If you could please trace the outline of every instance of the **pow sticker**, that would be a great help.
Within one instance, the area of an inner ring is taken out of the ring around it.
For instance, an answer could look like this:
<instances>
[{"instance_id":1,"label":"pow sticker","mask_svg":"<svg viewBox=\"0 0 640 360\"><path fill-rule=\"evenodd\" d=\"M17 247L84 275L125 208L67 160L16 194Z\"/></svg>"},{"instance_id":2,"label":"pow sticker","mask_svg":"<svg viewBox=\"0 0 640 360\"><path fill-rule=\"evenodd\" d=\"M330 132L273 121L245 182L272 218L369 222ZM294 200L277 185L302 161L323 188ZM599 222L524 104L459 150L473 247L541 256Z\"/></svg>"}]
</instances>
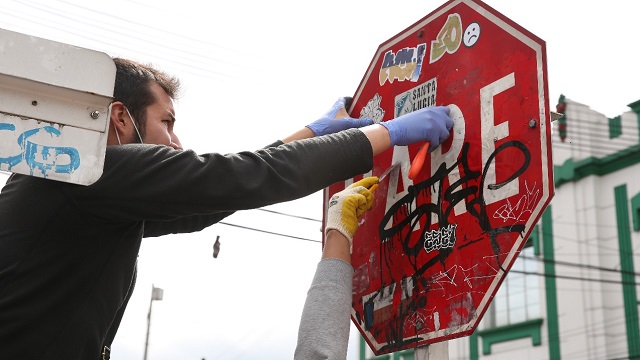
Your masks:
<instances>
[{"instance_id":1,"label":"pow sticker","mask_svg":"<svg viewBox=\"0 0 640 360\"><path fill-rule=\"evenodd\" d=\"M426 51L426 42L413 47L406 47L401 49L395 53L391 50L387 51L384 55L383 63L379 73L379 82L382 87L388 80L392 84L395 80L402 81L409 80L416 83L421 73L423 59Z\"/></svg>"}]
</instances>

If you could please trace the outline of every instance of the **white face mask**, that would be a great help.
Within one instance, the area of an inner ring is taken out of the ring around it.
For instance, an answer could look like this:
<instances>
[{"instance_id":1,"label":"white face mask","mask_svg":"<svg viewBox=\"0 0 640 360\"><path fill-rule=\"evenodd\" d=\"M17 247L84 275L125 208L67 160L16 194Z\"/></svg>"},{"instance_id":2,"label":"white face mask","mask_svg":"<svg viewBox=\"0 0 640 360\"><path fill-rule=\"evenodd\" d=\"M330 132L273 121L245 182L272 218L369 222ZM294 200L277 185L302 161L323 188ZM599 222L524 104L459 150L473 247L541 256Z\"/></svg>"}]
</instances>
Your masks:
<instances>
[{"instance_id":1,"label":"white face mask","mask_svg":"<svg viewBox=\"0 0 640 360\"><path fill-rule=\"evenodd\" d=\"M127 108L125 106L125 109L131 120L135 130L140 140L140 144L144 144L140 133L137 127L134 119ZM121 145L121 143L117 129L114 124L114 128L117 140L118 140L118 144Z\"/></svg>"},{"instance_id":2,"label":"white face mask","mask_svg":"<svg viewBox=\"0 0 640 360\"><path fill-rule=\"evenodd\" d=\"M140 143L143 144L145 143L143 141L141 135L136 125L136 123L134 119L130 113L128 109L128 108L125 107L127 113L132 121L132 123L140 140Z\"/></svg>"}]
</instances>

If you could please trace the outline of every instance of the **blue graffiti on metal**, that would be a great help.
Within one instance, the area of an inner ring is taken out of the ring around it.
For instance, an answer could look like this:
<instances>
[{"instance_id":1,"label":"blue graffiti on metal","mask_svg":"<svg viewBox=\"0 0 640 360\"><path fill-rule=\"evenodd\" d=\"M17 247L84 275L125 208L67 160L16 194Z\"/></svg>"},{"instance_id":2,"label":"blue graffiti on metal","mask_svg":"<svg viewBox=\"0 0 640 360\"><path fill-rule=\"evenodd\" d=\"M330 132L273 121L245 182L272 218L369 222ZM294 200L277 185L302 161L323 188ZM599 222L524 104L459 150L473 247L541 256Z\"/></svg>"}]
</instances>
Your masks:
<instances>
[{"instance_id":1,"label":"blue graffiti on metal","mask_svg":"<svg viewBox=\"0 0 640 360\"><path fill-rule=\"evenodd\" d=\"M38 128L32 129L25 131L17 137L17 142L21 149L21 153L15 155L2 157L0 153L0 166L7 163L9 172L14 167L22 162L26 163L30 169L31 175L34 175L34 171L40 171L43 177L47 177L48 173L52 171L56 173L65 173L69 174L76 170L80 165L80 155L76 148L70 147L61 147L41 145L28 140L31 136L41 133L47 133L51 136L59 137L62 133L53 126L45 126ZM8 123L0 123L0 131L16 131L15 125ZM59 156L68 155L68 163L58 164ZM38 154L43 161L37 160Z\"/></svg>"}]
</instances>

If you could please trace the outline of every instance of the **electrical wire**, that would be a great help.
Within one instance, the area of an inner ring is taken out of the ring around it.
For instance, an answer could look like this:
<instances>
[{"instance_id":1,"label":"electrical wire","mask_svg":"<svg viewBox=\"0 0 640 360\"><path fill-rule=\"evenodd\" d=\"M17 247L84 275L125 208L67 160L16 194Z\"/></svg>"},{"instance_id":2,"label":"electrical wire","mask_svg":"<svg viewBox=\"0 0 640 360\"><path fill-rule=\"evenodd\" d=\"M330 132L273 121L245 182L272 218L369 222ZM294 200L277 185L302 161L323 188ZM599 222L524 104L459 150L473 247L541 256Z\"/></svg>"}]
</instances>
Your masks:
<instances>
[{"instance_id":1,"label":"electrical wire","mask_svg":"<svg viewBox=\"0 0 640 360\"><path fill-rule=\"evenodd\" d=\"M289 217L302 219L311 221L316 222L322 222L322 220L315 219L301 216L284 213L272 210L261 208L259 208L255 210L257 210L271 213L285 216Z\"/></svg>"},{"instance_id":2,"label":"electrical wire","mask_svg":"<svg viewBox=\"0 0 640 360\"><path fill-rule=\"evenodd\" d=\"M552 146L559 149L582 150L586 152L596 153L600 152L604 155L610 152L616 152L621 151L629 147L637 146L640 140L638 132L639 130L636 121L631 121L621 118L621 123L617 128L620 132L619 136L612 138L608 138L610 126L607 117L602 117L601 121L589 119L588 115L575 114L575 118L579 118L579 122L575 121L575 126L571 126L571 119L567 119L567 133L565 142L554 141ZM584 144L583 141L590 141L591 143ZM557 132L557 126L554 126ZM608 137L603 139L604 135Z\"/></svg>"},{"instance_id":3,"label":"electrical wire","mask_svg":"<svg viewBox=\"0 0 640 360\"><path fill-rule=\"evenodd\" d=\"M588 278L578 276L551 274L539 273L535 272L510 269L509 273L517 273L525 275L530 275L554 278L572 280L594 282L628 285L637 285L637 282L627 282L619 280ZM604 271L619 274L628 274L636 276L640 276L640 273L602 267L585 264L572 263L570 262L529 257L525 255L520 255L519 258L530 260L535 260L556 265L566 266L570 266L584 269ZM221 221L219 224L230 226L252 231L255 231L272 235L279 236L312 242L323 242L320 240L311 239L275 232L259 229L241 225L233 224ZM288 216L305 219L306 220L319 221L319 220L308 218L262 209L263 211L267 211L279 215Z\"/></svg>"},{"instance_id":4,"label":"electrical wire","mask_svg":"<svg viewBox=\"0 0 640 360\"><path fill-rule=\"evenodd\" d=\"M27 17L5 8L2 13L8 14L15 18L23 20L19 27L24 23L30 23L35 20L42 26L83 39L90 41L92 45L91 48L96 49L100 48L97 44L105 45L109 48L114 49L123 49L130 52L139 54L143 56L156 58L170 63L174 63L193 75L206 77L215 80L236 79L236 76L212 70L218 68L213 66L204 67L175 60L181 57L180 52L168 54L159 43L157 50L153 51L147 47L146 48L149 52L145 52L145 45L150 41L148 39L138 38L139 41L131 42L131 34L136 33L135 29L130 32L121 34L126 41L118 41L103 36L99 36L97 32L81 31L76 31L72 28L58 26L64 24L79 22L83 22L76 19L68 18L65 20L63 15L61 20L52 22L50 17L45 18L32 13ZM90 28L96 28L96 24L91 24ZM112 29L103 29L109 33ZM132 47L135 42L136 48ZM111 52L103 49L102 51Z\"/></svg>"},{"instance_id":5,"label":"electrical wire","mask_svg":"<svg viewBox=\"0 0 640 360\"><path fill-rule=\"evenodd\" d=\"M638 142L634 143L621 144L611 143L588 143L575 138L562 143L556 143L552 145L552 149L561 150L570 150L576 152L576 151L588 153L595 153L601 156L607 156L625 151L633 153L638 152Z\"/></svg>"},{"instance_id":6,"label":"electrical wire","mask_svg":"<svg viewBox=\"0 0 640 360\"><path fill-rule=\"evenodd\" d=\"M619 132L615 133L611 133L608 125L600 126L592 126L581 123L576 126L567 128L565 139L571 139L574 135L580 138L581 136L589 138L598 138L613 141L617 141L633 143L638 143L638 127L630 127L618 128Z\"/></svg>"},{"instance_id":7,"label":"electrical wire","mask_svg":"<svg viewBox=\"0 0 640 360\"><path fill-rule=\"evenodd\" d=\"M84 16L74 17L69 17L69 11L60 11L59 8L30 1L23 1L24 4L45 13L49 16L53 14L63 19L65 23L73 22L84 26L83 28L89 27L103 30L111 35L119 35L129 40L137 40L142 44L155 46L159 49L166 49L166 36L177 37L180 41L188 41L197 43L197 46L183 46L180 51L171 52L172 58L178 58L203 65L210 65L211 60L228 66L233 64L224 58L218 58L207 56L205 52L201 51L196 52L190 49L197 48L201 49L203 45L214 46L227 53L233 50L175 32L171 32L160 28L138 23L135 23L128 19L109 13L100 12L87 7L74 4L64 1L59 0L56 2L65 4L85 12ZM112 19L120 23L118 26L110 26L108 22L100 22L81 20L84 19L95 19L96 17ZM149 32L144 33L139 30L142 29L149 30ZM162 42L158 39L164 39Z\"/></svg>"},{"instance_id":8,"label":"electrical wire","mask_svg":"<svg viewBox=\"0 0 640 360\"><path fill-rule=\"evenodd\" d=\"M555 232L552 237L555 239L563 240L581 244L594 249L611 251L612 254L626 256L632 256L637 255L633 252L629 253L625 251L621 251L621 250L617 248L609 247L599 244L586 243L584 240L580 240L559 235L558 236ZM592 241L598 241L603 239L597 238ZM547 234L543 229L543 236Z\"/></svg>"},{"instance_id":9,"label":"electrical wire","mask_svg":"<svg viewBox=\"0 0 640 360\"><path fill-rule=\"evenodd\" d=\"M577 139L573 138L563 142L555 142L552 146L553 149L577 150L585 152L619 153L625 150L632 151L637 151L638 141L632 142L616 142L607 140L606 142L590 141L582 141L582 139Z\"/></svg>"},{"instance_id":10,"label":"electrical wire","mask_svg":"<svg viewBox=\"0 0 640 360\"><path fill-rule=\"evenodd\" d=\"M269 234L279 236L300 240L312 242L323 242L320 240L316 240L290 235L274 232L269 231L240 225L228 223L226 222L221 221L216 224L220 224L238 228Z\"/></svg>"},{"instance_id":11,"label":"electrical wire","mask_svg":"<svg viewBox=\"0 0 640 360\"><path fill-rule=\"evenodd\" d=\"M607 156L627 150L632 154L638 152L637 148L638 144L629 144L629 147L619 146L611 146L599 144L583 144L574 140L564 143L554 143L552 146L553 149L562 150L569 150L578 151L586 153L592 153L602 157Z\"/></svg>"},{"instance_id":12,"label":"electrical wire","mask_svg":"<svg viewBox=\"0 0 640 360\"><path fill-rule=\"evenodd\" d=\"M615 269L596 266L591 265L574 263L563 261L557 260L553 260L541 258L531 257L524 255L520 255L519 258L531 260L535 260L546 263L550 263L556 265L569 266L584 269L596 270L608 272L612 272L622 274L626 274L636 276L640 276L640 273L630 271L626 271Z\"/></svg>"},{"instance_id":13,"label":"electrical wire","mask_svg":"<svg viewBox=\"0 0 640 360\"><path fill-rule=\"evenodd\" d=\"M616 284L623 285L631 285L635 286L638 284L635 282L628 282L616 280L599 279L587 278L577 276L573 276L553 274L539 273L535 272L516 270L512 269L508 271L522 274L526 275L530 275L541 276L547 278L564 279L571 280L584 281L595 282Z\"/></svg>"}]
</instances>

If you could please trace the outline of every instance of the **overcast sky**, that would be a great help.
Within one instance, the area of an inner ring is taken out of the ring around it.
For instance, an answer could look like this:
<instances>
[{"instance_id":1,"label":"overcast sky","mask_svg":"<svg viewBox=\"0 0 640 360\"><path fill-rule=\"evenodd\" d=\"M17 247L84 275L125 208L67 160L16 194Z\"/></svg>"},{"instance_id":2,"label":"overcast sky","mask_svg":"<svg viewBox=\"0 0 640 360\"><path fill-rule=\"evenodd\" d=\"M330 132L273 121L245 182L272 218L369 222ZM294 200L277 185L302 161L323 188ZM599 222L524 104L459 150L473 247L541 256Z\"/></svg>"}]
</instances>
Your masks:
<instances>
[{"instance_id":1,"label":"overcast sky","mask_svg":"<svg viewBox=\"0 0 640 360\"><path fill-rule=\"evenodd\" d=\"M153 64L183 80L184 92L177 104L177 132L184 146L200 152L231 152L255 150L310 123L328 110L338 97L353 95L379 45L442 5L446 1L330 0L313 2L286 0L211 1L114 0L108 1L67 0L5 1L0 9L0 28L19 32ZM152 284L164 290L164 299L153 303L148 359L283 359L292 358L302 306L321 251L322 192L303 199L258 210L239 213L199 233L144 240L140 253L137 285L113 347L114 360L142 360ZM638 4L622 0L596 1L541 0L533 1L487 0L486 3L547 42L549 97L552 111L561 93L611 118L629 110L627 104L640 99L636 46ZM357 330L352 326L349 359L357 359ZM221 249L218 259L212 258L212 245L220 235ZM3 184L7 176L0 174Z\"/></svg>"}]
</instances>

